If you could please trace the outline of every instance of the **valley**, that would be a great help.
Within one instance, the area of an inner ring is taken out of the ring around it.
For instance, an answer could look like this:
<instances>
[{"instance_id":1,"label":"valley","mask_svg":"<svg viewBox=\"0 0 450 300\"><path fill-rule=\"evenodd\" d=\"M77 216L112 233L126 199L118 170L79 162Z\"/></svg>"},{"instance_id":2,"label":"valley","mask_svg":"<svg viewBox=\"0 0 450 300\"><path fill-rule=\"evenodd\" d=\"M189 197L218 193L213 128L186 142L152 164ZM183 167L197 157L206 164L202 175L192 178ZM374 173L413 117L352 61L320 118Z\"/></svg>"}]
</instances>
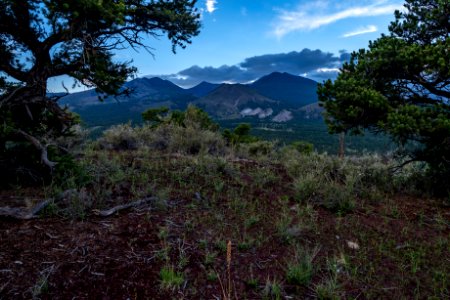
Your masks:
<instances>
[{"instance_id":1,"label":"valley","mask_svg":"<svg viewBox=\"0 0 450 300\"><path fill-rule=\"evenodd\" d=\"M108 98L102 102L98 100L95 91L87 91L67 95L60 100L60 105L66 105L72 110L80 115L84 126L95 129L91 136L95 138L104 130L113 125L130 122L137 125L143 122L141 114L145 109L165 106L173 110L183 110L191 103L207 112L223 128L231 129L242 123L249 123L252 127L252 134L260 138L276 141L282 144L288 144L298 140L303 140L314 144L316 150L320 152L336 153L338 148L338 136L329 134L322 117L323 109L317 104L317 83L312 80L286 73L275 72L248 84L216 84L203 82L191 88L184 89L166 80L158 78L139 78L126 83L124 87L131 90L131 95L114 98ZM366 133L364 136L348 136L346 140L349 153L375 152L384 153L391 152L395 148L386 137Z\"/></svg>"}]
</instances>

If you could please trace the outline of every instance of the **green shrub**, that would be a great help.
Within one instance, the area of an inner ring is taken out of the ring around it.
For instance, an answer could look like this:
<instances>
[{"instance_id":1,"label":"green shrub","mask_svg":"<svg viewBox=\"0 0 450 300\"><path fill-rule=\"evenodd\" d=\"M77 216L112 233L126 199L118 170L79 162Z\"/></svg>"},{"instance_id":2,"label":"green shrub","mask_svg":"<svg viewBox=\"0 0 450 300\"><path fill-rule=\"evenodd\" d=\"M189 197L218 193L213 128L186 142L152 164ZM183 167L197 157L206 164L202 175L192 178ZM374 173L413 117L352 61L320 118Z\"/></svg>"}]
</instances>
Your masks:
<instances>
[{"instance_id":1,"label":"green shrub","mask_svg":"<svg viewBox=\"0 0 450 300\"><path fill-rule=\"evenodd\" d=\"M201 130L191 127L184 128L182 127L173 127L171 133L168 148L169 152L174 152L193 155L200 154L223 155L227 152L226 148L226 144L223 138L218 133L207 130Z\"/></svg>"},{"instance_id":2,"label":"green shrub","mask_svg":"<svg viewBox=\"0 0 450 300\"><path fill-rule=\"evenodd\" d=\"M215 131L219 130L219 125L212 120L208 114L201 109L193 105L189 104L185 111L180 111L176 110L171 112L167 107L153 108L147 110L142 113L142 117L147 123L150 127L154 128L164 124L171 124L176 126L185 127L192 127L196 129Z\"/></svg>"},{"instance_id":3,"label":"green shrub","mask_svg":"<svg viewBox=\"0 0 450 300\"><path fill-rule=\"evenodd\" d=\"M287 243L291 241L294 236L291 231L291 225L293 218L287 213L289 212L283 212L283 213L276 222L275 226L277 231L277 235L280 237L283 242Z\"/></svg>"},{"instance_id":4,"label":"green shrub","mask_svg":"<svg viewBox=\"0 0 450 300\"><path fill-rule=\"evenodd\" d=\"M120 125L114 126L104 132L103 136L99 139L97 143L102 149L113 150L131 150L148 149L162 151L169 153L179 153L191 155L204 154L223 155L227 152L225 141L219 133L190 126L184 127L171 124L165 124L161 125L156 128L148 125L133 127L129 124Z\"/></svg>"},{"instance_id":5,"label":"green shrub","mask_svg":"<svg viewBox=\"0 0 450 300\"><path fill-rule=\"evenodd\" d=\"M173 266L165 266L161 269L160 274L161 281L160 284L161 288L166 290L179 288L183 283L184 281L184 277L182 273L178 272L175 271Z\"/></svg>"},{"instance_id":6,"label":"green shrub","mask_svg":"<svg viewBox=\"0 0 450 300\"><path fill-rule=\"evenodd\" d=\"M64 190L72 188L76 188L81 187L89 183L92 179L85 167L79 162L75 160L73 156L66 154L67 155L60 156L55 159L57 163L54 170L53 177L53 183L59 187Z\"/></svg>"},{"instance_id":7,"label":"green shrub","mask_svg":"<svg viewBox=\"0 0 450 300\"><path fill-rule=\"evenodd\" d=\"M247 123L240 123L234 130L234 134L241 137L246 136L250 135L251 125Z\"/></svg>"},{"instance_id":8,"label":"green shrub","mask_svg":"<svg viewBox=\"0 0 450 300\"><path fill-rule=\"evenodd\" d=\"M382 200L386 194L401 191L410 193L419 190L427 190L417 186L422 182L419 178L423 177L426 172L418 166L409 165L398 172L391 171L399 162L375 155L352 156L342 159L324 154L313 153L309 156L295 155L296 151L291 148L284 148L280 153L279 160L286 168L290 176L294 179L293 186L296 193L296 198L300 201L308 201L325 206L332 210L344 212L353 210L357 199L368 200L373 202Z\"/></svg>"},{"instance_id":9,"label":"green shrub","mask_svg":"<svg viewBox=\"0 0 450 300\"><path fill-rule=\"evenodd\" d=\"M223 136L229 145L237 145L241 143L251 143L256 142L259 140L257 137L250 135L251 127L251 125L247 123L242 123L238 125L237 125L233 131L228 130L230 129L225 129L223 133Z\"/></svg>"},{"instance_id":10,"label":"green shrub","mask_svg":"<svg viewBox=\"0 0 450 300\"><path fill-rule=\"evenodd\" d=\"M262 156L266 156L272 154L275 150L275 146L273 142L267 141L259 141L248 144L248 153L252 156L257 156L255 157Z\"/></svg>"},{"instance_id":11,"label":"green shrub","mask_svg":"<svg viewBox=\"0 0 450 300\"><path fill-rule=\"evenodd\" d=\"M156 127L163 123L166 119L169 112L169 108L165 107L160 107L158 108L152 108L148 109L142 113L142 117L144 121L146 121L149 126L154 127Z\"/></svg>"},{"instance_id":12,"label":"green shrub","mask_svg":"<svg viewBox=\"0 0 450 300\"><path fill-rule=\"evenodd\" d=\"M185 127L191 127L197 129L201 129L215 132L219 129L219 125L213 121L207 113L201 109L192 105L189 105L184 114L184 118L183 125Z\"/></svg>"},{"instance_id":13,"label":"green shrub","mask_svg":"<svg viewBox=\"0 0 450 300\"><path fill-rule=\"evenodd\" d=\"M275 279L271 281L268 278L262 292L262 299L265 300L281 300L282 298L283 291L282 290L282 285L276 280Z\"/></svg>"},{"instance_id":14,"label":"green shrub","mask_svg":"<svg viewBox=\"0 0 450 300\"><path fill-rule=\"evenodd\" d=\"M298 285L308 285L311 280L313 272L313 268L311 263L305 261L305 262L298 263L291 265L288 266L286 273L286 279L289 284Z\"/></svg>"},{"instance_id":15,"label":"green shrub","mask_svg":"<svg viewBox=\"0 0 450 300\"><path fill-rule=\"evenodd\" d=\"M356 205L356 201L355 196L353 190L351 186L342 185L335 183L330 183L325 185L325 189L323 192L323 205L328 209L335 212L344 213L350 212L354 209Z\"/></svg>"},{"instance_id":16,"label":"green shrub","mask_svg":"<svg viewBox=\"0 0 450 300\"><path fill-rule=\"evenodd\" d=\"M257 278L252 277L250 278L245 281L246 286L247 286L252 289L256 289L258 286L259 282Z\"/></svg>"},{"instance_id":17,"label":"green shrub","mask_svg":"<svg viewBox=\"0 0 450 300\"><path fill-rule=\"evenodd\" d=\"M313 152L314 148L314 145L310 143L303 141L296 141L291 144L291 146L301 154L308 155L309 155Z\"/></svg>"},{"instance_id":18,"label":"green shrub","mask_svg":"<svg viewBox=\"0 0 450 300\"><path fill-rule=\"evenodd\" d=\"M304 174L306 175L294 179L294 184L293 182L296 197L297 201L301 202L306 201L313 201L319 196L322 189L322 183L321 178L319 178L313 174Z\"/></svg>"},{"instance_id":19,"label":"green shrub","mask_svg":"<svg viewBox=\"0 0 450 300\"><path fill-rule=\"evenodd\" d=\"M295 255L295 260L290 262L287 267L286 272L286 279L289 284L298 285L308 285L310 282L314 273L314 269L313 260L317 253L317 247L313 252L309 252L304 249L297 247Z\"/></svg>"},{"instance_id":20,"label":"green shrub","mask_svg":"<svg viewBox=\"0 0 450 300\"><path fill-rule=\"evenodd\" d=\"M115 125L104 131L102 136L98 139L98 143L100 148L110 150L135 150L139 148L141 142L142 142L139 138L139 127L132 127L130 123L126 124Z\"/></svg>"},{"instance_id":21,"label":"green shrub","mask_svg":"<svg viewBox=\"0 0 450 300\"><path fill-rule=\"evenodd\" d=\"M330 278L314 286L314 289L317 299L322 300L337 300L341 299L338 292L338 285L335 279L336 278Z\"/></svg>"}]
</instances>

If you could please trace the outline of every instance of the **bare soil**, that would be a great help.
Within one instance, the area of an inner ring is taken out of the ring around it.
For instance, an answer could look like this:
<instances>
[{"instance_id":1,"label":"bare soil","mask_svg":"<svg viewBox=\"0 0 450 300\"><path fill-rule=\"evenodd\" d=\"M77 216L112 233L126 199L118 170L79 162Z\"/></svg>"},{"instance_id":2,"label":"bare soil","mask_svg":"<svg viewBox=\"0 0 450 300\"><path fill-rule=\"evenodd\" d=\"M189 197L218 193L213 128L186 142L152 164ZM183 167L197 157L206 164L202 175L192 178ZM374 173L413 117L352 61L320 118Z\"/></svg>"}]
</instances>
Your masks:
<instances>
[{"instance_id":1,"label":"bare soil","mask_svg":"<svg viewBox=\"0 0 450 300\"><path fill-rule=\"evenodd\" d=\"M276 295L266 291L271 282L278 282L282 288L282 299L313 299L318 297L316 287L330 277L330 264L337 268L337 285L333 295L345 299L407 299L432 297L443 299L449 296L449 278L450 270L449 235L450 209L440 201L399 194L387 196L385 200L375 203L361 202L356 209L345 215L337 214L317 205L313 207L313 215L299 214L306 204L296 202L290 178L281 166L273 165L271 169L277 176L274 182L249 189L244 198L234 199L217 196L211 205L212 196L196 194L181 187L172 189L167 202L122 211L108 218L97 217L93 212L82 220L53 216L24 221L0 219L0 299L196 299L223 299L223 292L229 290L227 283L226 243L231 240L231 299L276 299ZM317 249L314 259L315 270L310 283L306 285L291 284L286 279L286 269L295 259L295 248ZM160 270L168 264L183 274L183 283L179 286L167 289L162 288ZM240 162L239 167L242 172L238 180L247 185L252 185L256 179L252 172L261 166L251 163ZM2 204L13 197L34 199L41 197L43 192L29 190L18 196L11 191L2 191ZM291 217L288 230L289 238L281 236L277 225L282 217ZM227 189L238 188L238 184L223 179ZM254 216L255 222L246 222Z\"/></svg>"}]
</instances>

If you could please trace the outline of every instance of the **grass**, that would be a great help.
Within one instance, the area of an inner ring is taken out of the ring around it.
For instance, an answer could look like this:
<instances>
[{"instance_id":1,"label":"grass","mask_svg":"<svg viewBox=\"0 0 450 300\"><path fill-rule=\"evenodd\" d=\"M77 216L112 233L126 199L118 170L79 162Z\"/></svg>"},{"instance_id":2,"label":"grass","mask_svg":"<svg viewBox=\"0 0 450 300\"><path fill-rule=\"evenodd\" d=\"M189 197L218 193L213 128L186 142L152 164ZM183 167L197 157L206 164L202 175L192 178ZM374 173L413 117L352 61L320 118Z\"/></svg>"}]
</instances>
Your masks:
<instances>
[{"instance_id":1,"label":"grass","mask_svg":"<svg viewBox=\"0 0 450 300\"><path fill-rule=\"evenodd\" d=\"M315 297L319 299L415 299L446 299L449 294L449 264L445 263L449 246L449 209L439 201L412 193L412 174L408 169L394 174L388 172L394 161L371 155L339 159L333 156L313 152L306 155L265 145L263 151L249 147L241 147L238 151L221 144L219 133L211 134L189 146L189 135L196 131L168 127L149 132L144 129L130 134L138 136L138 149L118 150L116 146L131 133L124 129L118 134L103 139L86 148L78 160L91 180L83 185L70 184L75 190L73 197L64 201L55 200L42 219L31 220L26 223L0 222L0 270L13 270L11 274L0 272L0 282L10 282L0 293L0 298L13 298L17 290L28 290L24 297L31 298L40 293L49 298L82 296L89 292L90 298L120 297L157 298L211 299L221 296L220 275L227 274L227 242L231 240L233 247L232 266L229 286L233 286L231 298L246 299L298 299ZM93 215L94 208L100 210L155 195L158 200L148 205L120 212L106 220ZM41 275L36 268L47 262L58 264L50 280L40 282ZM58 195L65 190L55 185L44 190L46 195ZM110 283L105 294L86 285L103 287L105 280ZM16 261L25 262L20 272L10 267ZM103 277L87 272L94 267L102 270ZM359 249L349 248L349 241L358 243ZM40 256L32 256L27 251L31 248ZM21 276L25 270L31 276ZM198 151L190 152L195 145Z\"/></svg>"},{"instance_id":2,"label":"grass","mask_svg":"<svg viewBox=\"0 0 450 300\"><path fill-rule=\"evenodd\" d=\"M322 300L337 300L341 298L339 295L338 289L338 285L335 278L328 278L323 281L319 283L314 286L314 290L316 298Z\"/></svg>"},{"instance_id":3,"label":"grass","mask_svg":"<svg viewBox=\"0 0 450 300\"><path fill-rule=\"evenodd\" d=\"M301 248L297 245L293 260L292 260L287 263L286 274L286 280L288 284L295 285L300 285L307 286L311 281L315 270L314 259L318 252L318 248L315 248L312 252Z\"/></svg>"},{"instance_id":4,"label":"grass","mask_svg":"<svg viewBox=\"0 0 450 300\"><path fill-rule=\"evenodd\" d=\"M167 290L171 290L179 288L183 283L185 280L183 274L179 272L176 272L173 266L166 266L161 269L160 274L160 285L162 289Z\"/></svg>"},{"instance_id":5,"label":"grass","mask_svg":"<svg viewBox=\"0 0 450 300\"><path fill-rule=\"evenodd\" d=\"M217 253L215 252L207 252L205 255L204 264L208 266L213 265L216 260L217 256Z\"/></svg>"},{"instance_id":6,"label":"grass","mask_svg":"<svg viewBox=\"0 0 450 300\"><path fill-rule=\"evenodd\" d=\"M277 231L277 235L281 238L282 241L286 243L291 241L291 240L295 235L296 232L295 227L291 227L291 224L293 219L292 215L291 217L285 209L282 214L276 222L275 225Z\"/></svg>"},{"instance_id":7,"label":"grass","mask_svg":"<svg viewBox=\"0 0 450 300\"><path fill-rule=\"evenodd\" d=\"M50 275L51 275L55 268L53 265L48 268L40 272L39 278L37 280L36 284L32 287L31 291L31 295L33 299L36 299L40 297L38 296L43 296L49 292L49 283L48 283Z\"/></svg>"},{"instance_id":8,"label":"grass","mask_svg":"<svg viewBox=\"0 0 450 300\"><path fill-rule=\"evenodd\" d=\"M275 279L271 280L268 277L264 287L262 291L262 299L267 300L281 300L282 298L283 293L282 284Z\"/></svg>"}]
</instances>

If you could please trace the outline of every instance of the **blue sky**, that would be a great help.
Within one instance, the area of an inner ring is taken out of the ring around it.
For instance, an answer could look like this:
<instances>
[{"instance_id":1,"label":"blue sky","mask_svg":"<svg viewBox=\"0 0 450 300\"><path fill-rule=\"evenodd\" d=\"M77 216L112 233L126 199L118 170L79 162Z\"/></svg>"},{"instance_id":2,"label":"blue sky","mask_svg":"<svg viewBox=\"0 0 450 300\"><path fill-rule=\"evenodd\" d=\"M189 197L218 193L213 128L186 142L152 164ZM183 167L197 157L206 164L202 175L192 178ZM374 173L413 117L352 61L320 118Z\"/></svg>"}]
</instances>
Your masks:
<instances>
[{"instance_id":1,"label":"blue sky","mask_svg":"<svg viewBox=\"0 0 450 300\"><path fill-rule=\"evenodd\" d=\"M297 75L302 75L320 81L327 78L334 78L341 63L346 59L351 51L367 47L369 40L373 40L388 32L387 27L394 18L393 14L396 9L402 9L403 1L395 0L347 0L337 1L317 0L198 0L197 5L202 15L202 27L199 36L193 38L192 44L185 49L178 49L176 54L171 53L171 43L164 37L157 39L149 38L147 42L154 50L154 58L143 50L138 53L133 50L123 50L116 53L116 60L133 60L133 64L138 67L137 76L160 76L186 88L202 81L217 82L248 82L274 71L287 72ZM50 89L58 91L63 78L57 78L50 81Z\"/></svg>"}]
</instances>

